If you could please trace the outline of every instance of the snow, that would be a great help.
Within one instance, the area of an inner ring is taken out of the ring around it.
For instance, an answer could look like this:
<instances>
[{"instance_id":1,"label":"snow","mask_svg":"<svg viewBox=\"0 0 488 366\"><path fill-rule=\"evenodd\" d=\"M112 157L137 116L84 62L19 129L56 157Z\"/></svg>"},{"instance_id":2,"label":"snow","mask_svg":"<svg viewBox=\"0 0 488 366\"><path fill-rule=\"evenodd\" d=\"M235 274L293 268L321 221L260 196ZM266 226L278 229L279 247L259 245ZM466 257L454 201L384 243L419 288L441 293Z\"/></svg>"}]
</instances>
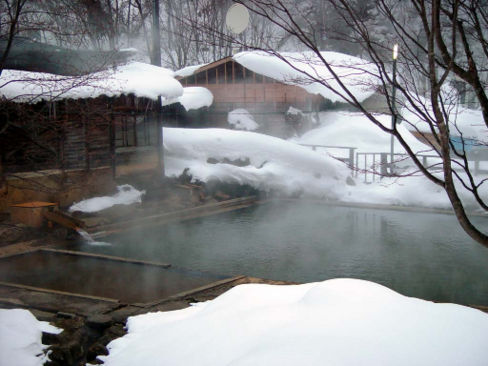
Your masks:
<instances>
[{"instance_id":1,"label":"snow","mask_svg":"<svg viewBox=\"0 0 488 366\"><path fill-rule=\"evenodd\" d=\"M427 179L420 172L412 176L402 178L378 177L371 183L371 173L366 184L363 174L358 174L355 186L348 186L346 194L341 197L341 201L349 203L376 204L445 209L451 209L451 204L447 195L444 190ZM308 144L357 147L356 152L390 152L390 136L375 125L359 112L324 112L320 113L320 126L307 132L299 138L292 139L295 143ZM417 140L411 133L405 122L398 126L399 132L415 153L432 154L428 146ZM460 182L456 181L458 192L463 202L469 210L478 211L479 207L470 192L464 189ZM400 173L412 172L417 170L410 158L396 163ZM328 153L336 157L347 158L349 153L347 149L329 149L317 149L317 153ZM391 116L385 115L374 116L385 126L391 126ZM394 148L395 153L405 153L403 147L395 139ZM488 196L488 186L484 184L480 186L481 196ZM358 167L364 170L364 157L359 157ZM479 175L473 178L478 183L487 176ZM430 157L427 162L431 164L440 160ZM369 157L367 168L371 169L372 161ZM466 179L465 175L460 173L460 176ZM380 163L378 155L376 163ZM441 173L437 174L442 179Z\"/></svg>"},{"instance_id":2,"label":"snow","mask_svg":"<svg viewBox=\"0 0 488 366\"><path fill-rule=\"evenodd\" d=\"M21 309L0 309L0 355L2 365L31 366L39 366L44 364L48 359L47 355L43 353L46 348L41 342L42 332L57 334L61 333L62 330L55 327L46 322L38 321L29 311Z\"/></svg>"},{"instance_id":3,"label":"snow","mask_svg":"<svg viewBox=\"0 0 488 366\"><path fill-rule=\"evenodd\" d=\"M213 95L210 90L203 87L184 87L183 90L183 95L178 98L178 101L182 104L186 111L194 109L199 109L203 107L208 107L212 105L213 101Z\"/></svg>"},{"instance_id":4,"label":"snow","mask_svg":"<svg viewBox=\"0 0 488 366\"><path fill-rule=\"evenodd\" d=\"M292 106L290 106L286 113L292 115L303 115L303 112L299 109L296 108Z\"/></svg>"},{"instance_id":5,"label":"snow","mask_svg":"<svg viewBox=\"0 0 488 366\"><path fill-rule=\"evenodd\" d=\"M188 66L174 72L174 76L177 77L184 77L189 76L193 74L199 69L202 67L208 65L206 64L200 64L198 65L194 65Z\"/></svg>"},{"instance_id":6,"label":"snow","mask_svg":"<svg viewBox=\"0 0 488 366\"><path fill-rule=\"evenodd\" d=\"M169 176L179 176L186 170L193 180L207 182L213 180L241 184L246 184L263 191L277 193L282 196L303 197L334 200L349 203L393 205L446 209L451 209L451 203L443 188L434 184L419 173L405 178L377 177L373 183L371 173L366 177L361 173L356 175L343 163L330 157L348 158L350 152L346 149L312 149L298 144L308 144L357 147L356 152L390 152L390 137L359 112L322 112L320 116L320 125L302 136L288 141L266 135L253 132L221 129L190 129L164 128L164 137L166 173ZM414 151L430 154L429 148L417 140L402 123L398 130ZM471 194L456 180L459 196L469 210L476 211L481 210ZM407 159L396 164L400 173L413 172L417 169L411 160ZM376 115L380 122L387 126L391 123L391 117L386 115ZM479 187L481 196L488 196L488 186L485 182ZM394 145L397 153L405 152L397 140ZM355 186L346 184L347 177L352 175ZM487 176L480 174L473 178L478 183ZM364 158L359 157L359 167L364 169ZM429 164L435 162L435 158L428 158ZM371 168L372 161L368 160L367 169ZM233 164L236 160L240 160L241 164ZM375 162L379 163L378 155Z\"/></svg>"},{"instance_id":7,"label":"snow","mask_svg":"<svg viewBox=\"0 0 488 366\"><path fill-rule=\"evenodd\" d=\"M139 97L145 97L154 100L161 96L163 101L170 102L183 94L183 86L174 78L172 70L138 62L132 62L113 69L103 71L83 76L63 76L45 73L10 70L3 70L0 81L0 95L16 102L25 102L34 103L44 100L49 100L93 98L103 95L111 97L115 96L133 94Z\"/></svg>"},{"instance_id":8,"label":"snow","mask_svg":"<svg viewBox=\"0 0 488 366\"><path fill-rule=\"evenodd\" d=\"M277 56L260 51L244 51L233 56L234 60L248 69L284 83L301 87L311 94L319 94L333 102L344 102L344 99L331 90L342 90L332 75L317 55L311 52L286 52L279 54L286 62ZM332 69L351 92L361 103L375 92L375 87L379 85L378 73L374 64L362 59L352 56L335 52L321 52L321 56L330 64Z\"/></svg>"},{"instance_id":9,"label":"snow","mask_svg":"<svg viewBox=\"0 0 488 366\"><path fill-rule=\"evenodd\" d=\"M445 111L448 113L450 126L450 134L453 136L462 136L465 138L470 138L486 144L488 143L488 130L483 118L481 109L471 109L458 105L453 106L448 106ZM413 131L419 131L425 133L431 133L429 125L411 106L405 106L401 111L401 117L409 123L405 123L409 129ZM424 106L424 112L430 119L434 119L434 114L430 102L427 102L424 98L418 97L421 100L419 104Z\"/></svg>"},{"instance_id":10,"label":"snow","mask_svg":"<svg viewBox=\"0 0 488 366\"><path fill-rule=\"evenodd\" d=\"M119 204L128 205L135 203L141 203L142 197L145 193L145 191L139 191L129 184L125 184L117 187L118 192L111 196L106 196L89 198L73 204L69 209L69 212L79 211L88 213L97 212Z\"/></svg>"},{"instance_id":11,"label":"snow","mask_svg":"<svg viewBox=\"0 0 488 366\"><path fill-rule=\"evenodd\" d=\"M228 123L236 129L239 130L253 131L259 128L259 125L255 121L253 117L246 109L239 108L233 110L228 113L228 117L227 119Z\"/></svg>"},{"instance_id":12,"label":"snow","mask_svg":"<svg viewBox=\"0 0 488 366\"><path fill-rule=\"evenodd\" d=\"M486 365L488 354L486 339L488 332L488 315L474 309L452 304L439 304L404 296L376 283L353 279L335 279L321 282L287 286L251 284L237 286L215 299L182 310L152 313L131 317L127 321L128 334L108 344L109 356L99 356L106 366L143 365L237 365L309 365L398 365L443 365Z\"/></svg>"},{"instance_id":13,"label":"snow","mask_svg":"<svg viewBox=\"0 0 488 366\"><path fill-rule=\"evenodd\" d=\"M390 135L384 132L369 120L362 113L356 112L340 112L320 112L320 126L307 132L300 137L293 140L298 143L307 144L344 146L356 147L359 152L385 152L390 150ZM398 131L415 152L427 152L430 148L414 137L405 125L398 125ZM385 126L391 128L391 115L379 114L374 116ZM397 142L395 146L395 152L400 153L405 153L404 148Z\"/></svg>"},{"instance_id":14,"label":"snow","mask_svg":"<svg viewBox=\"0 0 488 366\"><path fill-rule=\"evenodd\" d=\"M344 194L344 188L349 171L344 164L328 156L315 153L311 149L274 137L253 132L212 128L208 129L164 128L165 166L166 176L179 176L187 169L193 179L206 182L212 180L242 184L247 184L264 191L277 191L286 195L297 195L311 193L318 193L322 197L330 199L337 199ZM229 163L238 160L249 161L244 167Z\"/></svg>"}]
</instances>

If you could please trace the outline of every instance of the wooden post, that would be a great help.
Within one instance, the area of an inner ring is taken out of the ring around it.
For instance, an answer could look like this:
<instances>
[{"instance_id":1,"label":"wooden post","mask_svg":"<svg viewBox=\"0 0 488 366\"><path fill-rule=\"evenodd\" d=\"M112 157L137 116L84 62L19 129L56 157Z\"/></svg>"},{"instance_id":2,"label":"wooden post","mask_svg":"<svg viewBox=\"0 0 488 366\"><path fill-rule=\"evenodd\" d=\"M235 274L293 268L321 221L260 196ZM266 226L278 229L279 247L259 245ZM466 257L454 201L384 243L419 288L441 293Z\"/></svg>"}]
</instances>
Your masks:
<instances>
[{"instance_id":1,"label":"wooden post","mask_svg":"<svg viewBox=\"0 0 488 366\"><path fill-rule=\"evenodd\" d=\"M109 103L110 107L110 123L109 127L110 145L111 166L112 170L112 176L114 180L116 176L116 163L115 142L115 124L113 112L113 101L111 98Z\"/></svg>"},{"instance_id":2,"label":"wooden post","mask_svg":"<svg viewBox=\"0 0 488 366\"><path fill-rule=\"evenodd\" d=\"M350 168L353 168L354 166L354 150L356 149L352 148L349 148L349 162Z\"/></svg>"},{"instance_id":3,"label":"wooden post","mask_svg":"<svg viewBox=\"0 0 488 366\"><path fill-rule=\"evenodd\" d=\"M89 133L88 129L86 116L84 112L82 112L82 119L84 136L85 148L85 168L87 171L90 170L90 166L89 149Z\"/></svg>"},{"instance_id":4,"label":"wooden post","mask_svg":"<svg viewBox=\"0 0 488 366\"><path fill-rule=\"evenodd\" d=\"M386 153L381 153L381 160L380 164L381 166L380 171L382 176L387 176L388 174L387 166L388 164L388 154ZM394 163L392 162L391 162L392 164Z\"/></svg>"},{"instance_id":5,"label":"wooden post","mask_svg":"<svg viewBox=\"0 0 488 366\"><path fill-rule=\"evenodd\" d=\"M133 132L134 146L136 147L138 146L137 131L137 116L135 113L133 116Z\"/></svg>"},{"instance_id":6,"label":"wooden post","mask_svg":"<svg viewBox=\"0 0 488 366\"><path fill-rule=\"evenodd\" d=\"M153 17L152 25L153 45L153 51L152 53L153 57L152 64L156 66L161 66L161 54L160 39L159 16L159 0L153 0L153 9L152 13ZM161 115L161 96L158 96L157 104L156 108L157 122L157 140L158 162L158 175L161 174L164 178L164 161L162 144L163 144L162 128Z\"/></svg>"}]
</instances>

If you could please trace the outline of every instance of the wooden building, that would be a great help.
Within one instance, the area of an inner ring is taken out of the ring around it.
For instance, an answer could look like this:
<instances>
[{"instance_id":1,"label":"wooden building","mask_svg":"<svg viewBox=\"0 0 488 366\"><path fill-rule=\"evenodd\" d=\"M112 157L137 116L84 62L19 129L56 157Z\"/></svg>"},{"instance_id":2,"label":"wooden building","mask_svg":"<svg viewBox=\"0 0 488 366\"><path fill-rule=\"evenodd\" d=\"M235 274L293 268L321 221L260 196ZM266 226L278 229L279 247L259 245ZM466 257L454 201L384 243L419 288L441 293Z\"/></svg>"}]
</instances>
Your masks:
<instances>
[{"instance_id":1,"label":"wooden building","mask_svg":"<svg viewBox=\"0 0 488 366\"><path fill-rule=\"evenodd\" d=\"M42 101L34 104L9 102L1 102L1 113L9 119L11 125L0 135L0 156L3 173L8 173L54 169L89 169L103 167L110 167L115 170L118 155L122 156L124 148L147 146L156 146L157 142L155 101L145 98L139 98L132 95L124 95L117 97L100 96L95 98L79 99L68 99L56 101Z\"/></svg>"},{"instance_id":2,"label":"wooden building","mask_svg":"<svg viewBox=\"0 0 488 366\"><path fill-rule=\"evenodd\" d=\"M325 98L318 95L311 94L299 86L286 84L254 72L244 67L230 56L199 68L191 75L177 78L183 86L202 86L210 90L214 97L213 111L228 111L238 108L244 108L250 111L259 111L266 110L274 112L286 112L290 106L300 109L305 112L310 112L316 109Z\"/></svg>"},{"instance_id":3,"label":"wooden building","mask_svg":"<svg viewBox=\"0 0 488 366\"><path fill-rule=\"evenodd\" d=\"M305 89L299 86L287 84L247 69L230 56L198 68L190 75L176 77L184 87L195 86L201 86L210 90L215 100L205 116L199 115L205 125L226 125L228 112L240 108L244 108L252 114L261 127L261 131L280 136L285 134L282 129L286 127L285 118L286 113L291 106L307 113L318 111L323 104L328 102L320 95L308 93Z\"/></svg>"}]
</instances>

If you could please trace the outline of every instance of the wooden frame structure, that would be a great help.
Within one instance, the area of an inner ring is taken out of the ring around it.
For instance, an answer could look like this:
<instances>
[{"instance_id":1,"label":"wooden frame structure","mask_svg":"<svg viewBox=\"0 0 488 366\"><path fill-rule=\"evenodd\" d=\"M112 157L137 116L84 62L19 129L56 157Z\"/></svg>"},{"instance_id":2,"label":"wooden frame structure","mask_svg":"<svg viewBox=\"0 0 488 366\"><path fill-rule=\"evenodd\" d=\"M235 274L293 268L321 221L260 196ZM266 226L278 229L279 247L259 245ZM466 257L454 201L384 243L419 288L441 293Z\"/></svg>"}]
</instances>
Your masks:
<instances>
[{"instance_id":1,"label":"wooden frame structure","mask_svg":"<svg viewBox=\"0 0 488 366\"><path fill-rule=\"evenodd\" d=\"M101 96L87 99L70 99L55 101L44 101L33 104L3 101L0 106L0 112L12 123L0 136L0 158L3 173L10 173L51 169L89 169L112 166L115 176L116 150L119 148L157 145L157 115L156 102L146 98L139 98L132 95L122 95L118 97Z\"/></svg>"},{"instance_id":2,"label":"wooden frame structure","mask_svg":"<svg viewBox=\"0 0 488 366\"><path fill-rule=\"evenodd\" d=\"M227 112L236 108L244 108L256 112L268 111L272 113L285 113L291 105L307 113L316 110L324 100L322 96L308 93L305 89L298 86L286 84L250 70L235 61L229 56L199 68L192 75L176 77L184 87L193 86L202 86L210 90L214 97L213 112Z\"/></svg>"}]
</instances>

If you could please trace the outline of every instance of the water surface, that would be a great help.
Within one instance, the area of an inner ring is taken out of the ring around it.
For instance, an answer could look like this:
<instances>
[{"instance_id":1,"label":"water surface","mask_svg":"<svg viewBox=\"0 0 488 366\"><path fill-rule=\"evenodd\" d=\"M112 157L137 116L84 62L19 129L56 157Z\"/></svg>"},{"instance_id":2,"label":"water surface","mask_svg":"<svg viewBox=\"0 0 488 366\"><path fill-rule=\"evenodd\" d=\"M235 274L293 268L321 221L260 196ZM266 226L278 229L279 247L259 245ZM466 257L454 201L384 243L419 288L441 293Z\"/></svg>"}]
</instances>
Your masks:
<instances>
[{"instance_id":1,"label":"water surface","mask_svg":"<svg viewBox=\"0 0 488 366\"><path fill-rule=\"evenodd\" d=\"M304 282L317 281L340 277L360 278L383 284L403 294L433 300L469 304L488 305L488 250L475 242L464 233L452 215L342 207L311 203L285 203L281 202L249 208L233 212L150 229L138 230L103 239L113 244L108 247L79 246L81 250L171 263L177 266L227 275L242 274L270 279ZM488 231L488 218L475 218L475 223Z\"/></svg>"}]
</instances>

